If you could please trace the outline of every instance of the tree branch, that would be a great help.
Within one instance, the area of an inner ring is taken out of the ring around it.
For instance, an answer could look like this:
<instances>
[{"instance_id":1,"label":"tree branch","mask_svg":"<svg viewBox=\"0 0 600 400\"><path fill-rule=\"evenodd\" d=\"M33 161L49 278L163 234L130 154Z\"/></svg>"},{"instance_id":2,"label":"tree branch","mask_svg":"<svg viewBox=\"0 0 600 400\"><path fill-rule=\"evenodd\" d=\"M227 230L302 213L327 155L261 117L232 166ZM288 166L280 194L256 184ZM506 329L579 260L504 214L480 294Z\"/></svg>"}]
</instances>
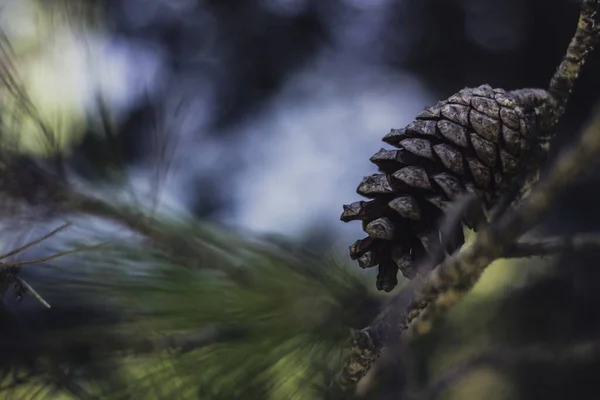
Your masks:
<instances>
[{"instance_id":1,"label":"tree branch","mask_svg":"<svg viewBox=\"0 0 600 400\"><path fill-rule=\"evenodd\" d=\"M563 154L550 169L545 179L537 184L517 208L513 209L493 224L479 233L472 244L448 258L428 275L423 282L416 282L410 287L416 294L406 307L406 294L401 293L392 300L390 312L374 326L367 328L366 332L386 330L380 337L394 339L398 339L401 332L406 339L427 332L430 328L435 315L457 303L474 284L487 266L494 260L503 256L520 236L534 226L572 180L594 163L600 152L600 113L597 109L592 120L584 131L579 141L568 151ZM373 362L361 364L361 369L351 368L341 372L339 382L349 388L365 375L373 364ZM379 353L374 354L372 349L366 348L358 350L364 360L377 360ZM383 365L379 370L385 369ZM387 357L389 363L391 358Z\"/></svg>"}]
</instances>

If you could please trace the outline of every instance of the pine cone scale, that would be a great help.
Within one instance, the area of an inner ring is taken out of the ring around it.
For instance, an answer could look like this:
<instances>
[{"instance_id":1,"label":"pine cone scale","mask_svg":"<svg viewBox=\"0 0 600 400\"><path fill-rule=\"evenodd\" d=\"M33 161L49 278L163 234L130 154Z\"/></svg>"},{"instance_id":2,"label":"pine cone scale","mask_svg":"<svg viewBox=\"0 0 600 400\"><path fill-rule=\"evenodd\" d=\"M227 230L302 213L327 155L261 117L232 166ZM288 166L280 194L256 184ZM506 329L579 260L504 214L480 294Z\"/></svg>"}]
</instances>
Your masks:
<instances>
[{"instance_id":1,"label":"pine cone scale","mask_svg":"<svg viewBox=\"0 0 600 400\"><path fill-rule=\"evenodd\" d=\"M483 138L475 133L471 133L469 136L471 145L480 161L492 169L496 163L497 149L495 144Z\"/></svg>"},{"instance_id":2,"label":"pine cone scale","mask_svg":"<svg viewBox=\"0 0 600 400\"><path fill-rule=\"evenodd\" d=\"M392 174L392 177L396 179L402 183L408 186L415 188L427 190L432 190L431 181L430 183L429 177L425 169L421 167L415 166L406 166Z\"/></svg>"},{"instance_id":3,"label":"pine cone scale","mask_svg":"<svg viewBox=\"0 0 600 400\"><path fill-rule=\"evenodd\" d=\"M410 196L402 196L396 198L388 203L388 205L391 209L395 211L403 218L415 220L421 220L421 212L418 203L414 197Z\"/></svg>"},{"instance_id":4,"label":"pine cone scale","mask_svg":"<svg viewBox=\"0 0 600 400\"><path fill-rule=\"evenodd\" d=\"M451 121L463 126L468 127L469 125L469 114L470 108L464 105L456 104L449 103L444 105L441 109L441 115Z\"/></svg>"},{"instance_id":5,"label":"pine cone scale","mask_svg":"<svg viewBox=\"0 0 600 400\"><path fill-rule=\"evenodd\" d=\"M448 169L462 176L465 173L464 168L463 156L458 150L448 145L444 144L440 144L433 147L433 149L437 157L444 166Z\"/></svg>"},{"instance_id":6,"label":"pine cone scale","mask_svg":"<svg viewBox=\"0 0 600 400\"><path fill-rule=\"evenodd\" d=\"M409 152L417 156L423 157L428 159L433 160L432 144L430 140L417 138L411 138L400 141L399 145Z\"/></svg>"},{"instance_id":7,"label":"pine cone scale","mask_svg":"<svg viewBox=\"0 0 600 400\"><path fill-rule=\"evenodd\" d=\"M375 174L364 178L360 184L357 190L358 194L360 194L368 198L370 197L374 197L380 194L388 194L396 192L390 183L390 181L387 174Z\"/></svg>"},{"instance_id":8,"label":"pine cone scale","mask_svg":"<svg viewBox=\"0 0 600 400\"><path fill-rule=\"evenodd\" d=\"M469 120L473 129L475 133L484 138L495 143L498 143L500 139L501 127L501 122L497 119L492 118L484 114L478 112L472 109L469 115Z\"/></svg>"},{"instance_id":9,"label":"pine cone scale","mask_svg":"<svg viewBox=\"0 0 600 400\"><path fill-rule=\"evenodd\" d=\"M496 101L488 98L480 97L474 97L471 101L471 105L473 109L481 113L493 118L498 118L500 109Z\"/></svg>"},{"instance_id":10,"label":"pine cone scale","mask_svg":"<svg viewBox=\"0 0 600 400\"><path fill-rule=\"evenodd\" d=\"M491 172L487 167L477 159L473 158L469 158L467 161L470 173L476 185L477 186L482 189L489 189L492 181Z\"/></svg>"},{"instance_id":11,"label":"pine cone scale","mask_svg":"<svg viewBox=\"0 0 600 400\"><path fill-rule=\"evenodd\" d=\"M447 120L443 120L437 123L441 136L442 136L452 144L465 148L469 148L469 145L467 137L468 130L464 127L459 126L459 125Z\"/></svg>"}]
</instances>

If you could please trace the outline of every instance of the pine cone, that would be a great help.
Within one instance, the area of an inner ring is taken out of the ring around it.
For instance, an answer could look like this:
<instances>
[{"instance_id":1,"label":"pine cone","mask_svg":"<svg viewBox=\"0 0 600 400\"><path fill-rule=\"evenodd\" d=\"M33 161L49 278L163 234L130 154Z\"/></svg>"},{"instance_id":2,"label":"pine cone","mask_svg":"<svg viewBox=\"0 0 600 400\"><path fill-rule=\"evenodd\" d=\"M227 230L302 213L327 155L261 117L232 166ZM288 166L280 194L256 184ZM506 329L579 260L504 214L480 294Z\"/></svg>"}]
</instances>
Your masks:
<instances>
[{"instance_id":1,"label":"pine cone","mask_svg":"<svg viewBox=\"0 0 600 400\"><path fill-rule=\"evenodd\" d=\"M372 200L345 205L341 221L361 220L368 237L357 241L350 247L350 255L363 268L378 266L377 289L389 292L397 285L397 270L411 280L416 274L415 262L441 246L450 254L464 243L462 227L458 227L449 237L440 237L438 221L449 204L463 193L475 193L487 209L508 189L534 144L537 111L540 105L549 101L548 93L534 88L510 92L484 85L477 88L463 89L446 100L424 110L404 129L394 129L382 139L399 150L382 149L370 158L381 173L365 177L358 187L357 193ZM479 222L472 219L463 222L472 229Z\"/></svg>"}]
</instances>

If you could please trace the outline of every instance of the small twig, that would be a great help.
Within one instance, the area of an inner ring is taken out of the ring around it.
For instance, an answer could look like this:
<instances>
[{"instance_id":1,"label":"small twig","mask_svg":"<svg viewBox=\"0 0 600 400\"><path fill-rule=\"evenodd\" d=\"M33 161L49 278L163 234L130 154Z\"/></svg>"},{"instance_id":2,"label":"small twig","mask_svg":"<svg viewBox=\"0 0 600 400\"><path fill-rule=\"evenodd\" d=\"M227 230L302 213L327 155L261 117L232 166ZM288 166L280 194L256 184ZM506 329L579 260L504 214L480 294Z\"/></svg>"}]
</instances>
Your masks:
<instances>
[{"instance_id":1,"label":"small twig","mask_svg":"<svg viewBox=\"0 0 600 400\"><path fill-rule=\"evenodd\" d=\"M502 257L506 258L519 258L545 256L552 255L564 252L571 251L600 250L600 234L579 234L571 236L548 238L537 241L519 242L510 245Z\"/></svg>"},{"instance_id":2,"label":"small twig","mask_svg":"<svg viewBox=\"0 0 600 400\"><path fill-rule=\"evenodd\" d=\"M9 257L22 252L42 242L55 235L61 231L71 226L71 223L66 223L55 229L49 233L20 247L2 255L0 255L0 260L5 259Z\"/></svg>"},{"instance_id":3,"label":"small twig","mask_svg":"<svg viewBox=\"0 0 600 400\"><path fill-rule=\"evenodd\" d=\"M49 309L51 308L51 305L40 295L23 279L19 277L14 277L18 284L22 286L28 294L32 295L35 299L39 301L42 305Z\"/></svg>"},{"instance_id":4,"label":"small twig","mask_svg":"<svg viewBox=\"0 0 600 400\"><path fill-rule=\"evenodd\" d=\"M18 268L27 265L39 263L57 259L70 255L86 251L97 249L106 245L104 244L99 244L97 245L80 247L76 249L57 253L47 256L29 260L22 261L18 261L7 263L0 263L0 268Z\"/></svg>"},{"instance_id":5,"label":"small twig","mask_svg":"<svg viewBox=\"0 0 600 400\"><path fill-rule=\"evenodd\" d=\"M17 276L17 270L26 265L35 264L56 259L84 251L95 249L102 247L105 244L100 244L98 245L81 247L73 250L56 253L48 256L30 260L20 261L5 263L0 262L0 271L4 270L9 276L9 280L16 286L18 294L17 295L18 298L25 294L30 294L46 308L51 308L50 304L32 287L24 280ZM0 259L7 257L12 253L15 254L38 243L57 233L59 231L71 224L66 224L47 235L18 249L13 251L7 255L0 257Z\"/></svg>"}]
</instances>

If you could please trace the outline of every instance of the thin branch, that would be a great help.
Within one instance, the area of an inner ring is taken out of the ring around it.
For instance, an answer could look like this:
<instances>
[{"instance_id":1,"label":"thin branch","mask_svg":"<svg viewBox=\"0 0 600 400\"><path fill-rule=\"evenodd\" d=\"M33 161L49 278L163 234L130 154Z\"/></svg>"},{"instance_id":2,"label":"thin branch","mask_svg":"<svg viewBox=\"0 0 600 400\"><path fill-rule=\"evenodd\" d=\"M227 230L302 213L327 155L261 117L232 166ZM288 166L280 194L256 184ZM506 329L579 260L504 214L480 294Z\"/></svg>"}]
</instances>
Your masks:
<instances>
[{"instance_id":1,"label":"thin branch","mask_svg":"<svg viewBox=\"0 0 600 400\"><path fill-rule=\"evenodd\" d=\"M591 234L579 234L571 236L548 238L536 241L518 242L509 246L503 256L505 258L519 258L532 257L547 256L565 252L592 250L600 250L600 234L589 233Z\"/></svg>"},{"instance_id":2,"label":"thin branch","mask_svg":"<svg viewBox=\"0 0 600 400\"><path fill-rule=\"evenodd\" d=\"M70 255L82 252L101 248L106 244L99 244L97 245L80 247L76 249L57 253L53 254L47 256L29 260L11 262L9 263L0 263L0 268L19 268L26 265L34 264L48 261L53 260L64 257Z\"/></svg>"},{"instance_id":3,"label":"thin branch","mask_svg":"<svg viewBox=\"0 0 600 400\"><path fill-rule=\"evenodd\" d=\"M21 291L25 293L27 293L31 295L39 302L45 307L49 309L51 308L51 305L32 287L23 279L19 277L14 278L17 284L22 287Z\"/></svg>"},{"instance_id":4,"label":"thin branch","mask_svg":"<svg viewBox=\"0 0 600 400\"><path fill-rule=\"evenodd\" d=\"M46 308L51 308L51 305L30 285L23 279L16 275L16 271L20 268L24 266L53 260L81 252L99 248L105 245L103 243L98 245L81 247L76 249L57 253L47 256L29 260L9 262L0 262L0 272L8 273L9 279L16 287L18 299L25 294L29 294L32 296ZM2 260L26 250L37 244L51 237L70 226L72 223L67 223L43 236L3 255L0 255L0 260Z\"/></svg>"},{"instance_id":5,"label":"thin branch","mask_svg":"<svg viewBox=\"0 0 600 400\"><path fill-rule=\"evenodd\" d=\"M598 28L596 24L597 13L600 0L584 0L582 5L579 19L576 31L569 45L566 53L560 65L551 80L549 87L549 91L557 102L557 106L554 115L554 126L564 113L566 105L574 86L588 55L595 47L598 41Z\"/></svg>"},{"instance_id":6,"label":"thin branch","mask_svg":"<svg viewBox=\"0 0 600 400\"><path fill-rule=\"evenodd\" d=\"M2 255L0 255L0 260L5 259L9 257L22 252L42 242L55 235L61 231L71 226L71 223L66 223L55 229L49 233L20 247Z\"/></svg>"}]
</instances>

